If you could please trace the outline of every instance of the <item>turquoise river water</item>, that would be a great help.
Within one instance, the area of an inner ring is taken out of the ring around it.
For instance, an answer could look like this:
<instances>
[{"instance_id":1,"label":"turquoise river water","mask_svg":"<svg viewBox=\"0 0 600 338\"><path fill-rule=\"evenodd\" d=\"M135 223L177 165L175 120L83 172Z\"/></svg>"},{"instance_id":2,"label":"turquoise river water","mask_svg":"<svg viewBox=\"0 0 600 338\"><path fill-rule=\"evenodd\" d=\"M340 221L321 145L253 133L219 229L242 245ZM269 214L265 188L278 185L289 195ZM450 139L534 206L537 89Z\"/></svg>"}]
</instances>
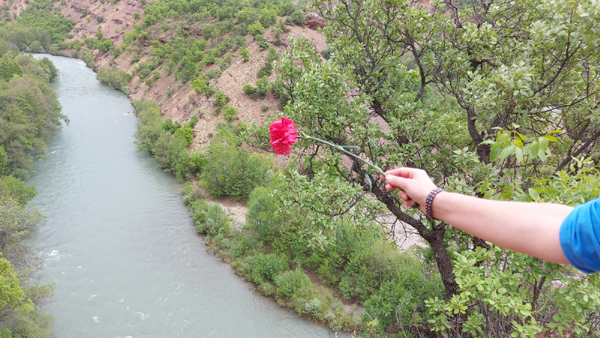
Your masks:
<instances>
[{"instance_id":1,"label":"turquoise river water","mask_svg":"<svg viewBox=\"0 0 600 338\"><path fill-rule=\"evenodd\" d=\"M55 316L55 336L59 338L124 337L327 337L336 335L327 329L304 320L256 292L232 272L231 268L206 251L203 241L197 236L180 192L181 187L171 175L160 170L153 159L146 153L137 153L134 138L136 120L132 106L125 95L100 84L92 71L80 60L49 56L60 71L59 79L52 85L70 122L50 143L48 157L39 163L37 172L29 182L39 190L34 203L47 217L46 223L32 239L45 261L44 278L55 285L55 296L45 310Z\"/></svg>"}]
</instances>

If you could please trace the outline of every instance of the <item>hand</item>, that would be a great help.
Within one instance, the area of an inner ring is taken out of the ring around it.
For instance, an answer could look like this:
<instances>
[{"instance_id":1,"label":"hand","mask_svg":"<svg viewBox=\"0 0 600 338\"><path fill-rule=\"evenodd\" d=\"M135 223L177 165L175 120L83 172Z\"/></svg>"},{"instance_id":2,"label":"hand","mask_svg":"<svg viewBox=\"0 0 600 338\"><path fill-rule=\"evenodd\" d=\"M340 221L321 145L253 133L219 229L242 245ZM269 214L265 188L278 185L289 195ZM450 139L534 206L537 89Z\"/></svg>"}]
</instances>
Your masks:
<instances>
[{"instance_id":1,"label":"hand","mask_svg":"<svg viewBox=\"0 0 600 338\"><path fill-rule=\"evenodd\" d=\"M386 190L389 191L399 188L398 197L404 201L406 206L411 207L416 203L418 203L422 211L425 212L425 201L429 193L436 188L436 186L424 170L404 167L392 170L386 172L387 176L381 178L386 181Z\"/></svg>"}]
</instances>

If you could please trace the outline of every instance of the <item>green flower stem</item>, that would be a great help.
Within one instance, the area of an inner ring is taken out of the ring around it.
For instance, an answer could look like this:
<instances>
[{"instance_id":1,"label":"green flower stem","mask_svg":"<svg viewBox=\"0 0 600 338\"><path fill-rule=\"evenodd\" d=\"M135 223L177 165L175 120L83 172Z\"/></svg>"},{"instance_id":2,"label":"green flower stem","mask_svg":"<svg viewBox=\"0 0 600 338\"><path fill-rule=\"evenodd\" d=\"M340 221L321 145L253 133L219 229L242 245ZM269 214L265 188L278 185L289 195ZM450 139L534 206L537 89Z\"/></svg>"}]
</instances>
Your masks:
<instances>
[{"instance_id":1,"label":"green flower stem","mask_svg":"<svg viewBox=\"0 0 600 338\"><path fill-rule=\"evenodd\" d=\"M301 137L312 140L317 141L330 146L333 148L342 152L363 162L380 173L384 176L387 176L385 172L379 167L352 153L346 150L342 147L338 145L333 144L324 140L301 133Z\"/></svg>"}]
</instances>

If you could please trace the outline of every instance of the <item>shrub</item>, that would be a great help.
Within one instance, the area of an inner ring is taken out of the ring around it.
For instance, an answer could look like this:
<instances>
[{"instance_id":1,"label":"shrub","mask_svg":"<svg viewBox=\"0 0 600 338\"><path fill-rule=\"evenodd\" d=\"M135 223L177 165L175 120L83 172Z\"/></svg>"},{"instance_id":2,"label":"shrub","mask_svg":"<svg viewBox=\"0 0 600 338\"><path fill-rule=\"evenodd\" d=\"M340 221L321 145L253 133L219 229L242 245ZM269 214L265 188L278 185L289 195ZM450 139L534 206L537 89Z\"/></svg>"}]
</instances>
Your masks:
<instances>
[{"instance_id":1,"label":"shrub","mask_svg":"<svg viewBox=\"0 0 600 338\"><path fill-rule=\"evenodd\" d=\"M216 106L221 108L225 107L230 100L230 99L224 92L220 91L219 91L214 95L215 97L215 101L212 103Z\"/></svg>"},{"instance_id":2,"label":"shrub","mask_svg":"<svg viewBox=\"0 0 600 338\"><path fill-rule=\"evenodd\" d=\"M219 78L221 75L221 71L220 71L217 69L212 69L206 72L206 78L209 80L216 79L214 78Z\"/></svg>"},{"instance_id":3,"label":"shrub","mask_svg":"<svg viewBox=\"0 0 600 338\"><path fill-rule=\"evenodd\" d=\"M385 282L377 292L370 296L365 303L366 309L363 318L363 324L377 318L377 325L384 331L388 330L391 326L407 326L422 324L426 325L428 317L426 305L423 300L437 296L442 299L444 291L439 274L428 278L419 268L417 264L412 266L405 266L392 281ZM394 312L389 310L394 308ZM421 323L416 323L417 319Z\"/></svg>"},{"instance_id":4,"label":"shrub","mask_svg":"<svg viewBox=\"0 0 600 338\"><path fill-rule=\"evenodd\" d=\"M173 135L162 127L166 125L166 129L172 130L176 128L168 127L168 123L163 123L160 110L156 104L150 100L142 99L134 102L134 106L138 119L138 129L135 136L139 151L149 151L157 160L161 167L174 173L178 181L182 181L184 177L190 177L199 173L203 168L205 161L204 156L202 152L195 152L191 158L188 148L189 143L185 132L177 133L173 131ZM171 124L176 125L176 122Z\"/></svg>"},{"instance_id":5,"label":"shrub","mask_svg":"<svg viewBox=\"0 0 600 338\"><path fill-rule=\"evenodd\" d=\"M250 54L248 50L249 49L244 48L240 48L239 54L240 52L240 57L242 58L244 62L248 62L250 59Z\"/></svg>"},{"instance_id":6,"label":"shrub","mask_svg":"<svg viewBox=\"0 0 600 338\"><path fill-rule=\"evenodd\" d=\"M94 67L95 63L95 59L91 53L88 49L84 49L80 54L80 58L85 62L87 67L92 68Z\"/></svg>"},{"instance_id":7,"label":"shrub","mask_svg":"<svg viewBox=\"0 0 600 338\"><path fill-rule=\"evenodd\" d=\"M316 298L314 298L309 301L305 303L304 310L315 317L319 317L321 310L322 305L320 300Z\"/></svg>"},{"instance_id":8,"label":"shrub","mask_svg":"<svg viewBox=\"0 0 600 338\"><path fill-rule=\"evenodd\" d=\"M168 118L170 119L165 120L163 124L162 125L162 129L170 133L170 134L174 134L180 127L181 129L181 124L177 121L173 122L172 119Z\"/></svg>"},{"instance_id":9,"label":"shrub","mask_svg":"<svg viewBox=\"0 0 600 338\"><path fill-rule=\"evenodd\" d=\"M333 52L333 49L329 47L330 48L324 49L326 50L321 51L321 55L327 60L329 60L330 59Z\"/></svg>"},{"instance_id":10,"label":"shrub","mask_svg":"<svg viewBox=\"0 0 600 338\"><path fill-rule=\"evenodd\" d=\"M270 76L272 73L272 68L271 63L267 63L258 71L257 76L258 79Z\"/></svg>"},{"instance_id":11,"label":"shrub","mask_svg":"<svg viewBox=\"0 0 600 338\"><path fill-rule=\"evenodd\" d=\"M95 48L104 54L105 53L114 48L111 40L105 39L104 38L100 40L95 44Z\"/></svg>"},{"instance_id":12,"label":"shrub","mask_svg":"<svg viewBox=\"0 0 600 338\"><path fill-rule=\"evenodd\" d=\"M283 257L276 254L265 254L261 253L249 258L250 268L249 279L255 283L259 284L265 281L274 282L276 278L281 274L281 272L288 268L287 260Z\"/></svg>"},{"instance_id":13,"label":"shrub","mask_svg":"<svg viewBox=\"0 0 600 338\"><path fill-rule=\"evenodd\" d=\"M192 129L194 128L198 121L198 117L197 116L193 116L190 120L189 125Z\"/></svg>"},{"instance_id":14,"label":"shrub","mask_svg":"<svg viewBox=\"0 0 600 338\"><path fill-rule=\"evenodd\" d=\"M233 196L239 199L246 199L255 187L266 185L269 177L268 173L272 160L263 155L255 153L251 154L245 149L233 145L221 143L214 143L209 146L207 150L208 154L205 167L201 177L208 192L214 196Z\"/></svg>"},{"instance_id":15,"label":"shrub","mask_svg":"<svg viewBox=\"0 0 600 338\"><path fill-rule=\"evenodd\" d=\"M250 84L247 84L243 86L243 92L248 95L252 97L253 97L254 93L255 95L256 88Z\"/></svg>"},{"instance_id":16,"label":"shrub","mask_svg":"<svg viewBox=\"0 0 600 338\"><path fill-rule=\"evenodd\" d=\"M207 234L213 236L220 234L229 234L230 230L230 221L220 205L216 204L209 204L203 200L196 200L190 204L191 212L191 216L195 223L198 232L202 234Z\"/></svg>"},{"instance_id":17,"label":"shrub","mask_svg":"<svg viewBox=\"0 0 600 338\"><path fill-rule=\"evenodd\" d=\"M289 20L292 24L304 27L305 21L305 16L302 10L296 10L289 16Z\"/></svg>"},{"instance_id":18,"label":"shrub","mask_svg":"<svg viewBox=\"0 0 600 338\"><path fill-rule=\"evenodd\" d=\"M266 59L266 63L270 65L275 61L278 61L281 57L281 56L274 47L269 47L268 50L267 58Z\"/></svg>"},{"instance_id":19,"label":"shrub","mask_svg":"<svg viewBox=\"0 0 600 338\"><path fill-rule=\"evenodd\" d=\"M74 50L79 51L83 45L83 43L79 40L74 40L70 42L69 47Z\"/></svg>"},{"instance_id":20,"label":"shrub","mask_svg":"<svg viewBox=\"0 0 600 338\"><path fill-rule=\"evenodd\" d=\"M231 106L226 106L222 111L223 115L228 121L232 121L236 119L239 112L238 111L235 107Z\"/></svg>"},{"instance_id":21,"label":"shrub","mask_svg":"<svg viewBox=\"0 0 600 338\"><path fill-rule=\"evenodd\" d=\"M264 98L268 93L270 91L271 85L267 77L266 76L258 79L256 83L256 89L255 94L257 97Z\"/></svg>"},{"instance_id":22,"label":"shrub","mask_svg":"<svg viewBox=\"0 0 600 338\"><path fill-rule=\"evenodd\" d=\"M188 123L181 128L178 129L174 134L176 137L179 136L183 138L187 147L192 143L193 137L193 133L192 129Z\"/></svg>"},{"instance_id":23,"label":"shrub","mask_svg":"<svg viewBox=\"0 0 600 338\"><path fill-rule=\"evenodd\" d=\"M257 35L263 36L261 35L264 33L264 29L263 25L259 22L257 22L248 26L248 33L256 38Z\"/></svg>"},{"instance_id":24,"label":"shrub","mask_svg":"<svg viewBox=\"0 0 600 338\"><path fill-rule=\"evenodd\" d=\"M309 278L299 266L296 270L288 271L279 276L275 279L275 283L277 287L277 297L284 299L291 299L293 295L295 295L297 291L303 288L309 288L313 286Z\"/></svg>"},{"instance_id":25,"label":"shrub","mask_svg":"<svg viewBox=\"0 0 600 338\"><path fill-rule=\"evenodd\" d=\"M268 49L269 45L268 42L265 37L262 34L260 35L255 36L255 40L256 44L260 47L260 50L264 50Z\"/></svg>"},{"instance_id":26,"label":"shrub","mask_svg":"<svg viewBox=\"0 0 600 338\"><path fill-rule=\"evenodd\" d=\"M118 68L112 67L108 68L99 69L96 76L99 81L103 84L120 91L128 95L130 91L129 87L129 83L131 76L126 72Z\"/></svg>"}]
</instances>

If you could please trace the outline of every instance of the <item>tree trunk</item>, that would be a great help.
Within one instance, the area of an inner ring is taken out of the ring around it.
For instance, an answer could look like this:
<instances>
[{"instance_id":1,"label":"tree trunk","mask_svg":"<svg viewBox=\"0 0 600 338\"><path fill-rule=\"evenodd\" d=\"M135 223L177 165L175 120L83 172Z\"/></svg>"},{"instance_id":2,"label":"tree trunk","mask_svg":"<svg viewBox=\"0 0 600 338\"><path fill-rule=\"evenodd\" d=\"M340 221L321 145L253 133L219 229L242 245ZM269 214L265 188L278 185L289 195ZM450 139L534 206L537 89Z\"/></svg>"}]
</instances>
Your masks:
<instances>
[{"instance_id":1,"label":"tree trunk","mask_svg":"<svg viewBox=\"0 0 600 338\"><path fill-rule=\"evenodd\" d=\"M375 183L372 187L372 193L376 196L378 200L384 203L390 212L401 221L410 225L419 232L420 235L431 245L434 255L445 289L447 299L458 293L458 286L455 279L451 262L446 249L446 245L444 239L445 225L435 225L432 230L428 229L424 224L403 212L401 208L396 203L395 199L388 193L384 191ZM363 177L365 173L359 172L359 177Z\"/></svg>"},{"instance_id":2,"label":"tree trunk","mask_svg":"<svg viewBox=\"0 0 600 338\"><path fill-rule=\"evenodd\" d=\"M430 238L425 238L431 246L433 251L434 255L446 292L446 298L449 299L454 295L459 293L458 288L450 259L447 252L444 238L445 228L442 227L431 231L431 236L427 236Z\"/></svg>"}]
</instances>

